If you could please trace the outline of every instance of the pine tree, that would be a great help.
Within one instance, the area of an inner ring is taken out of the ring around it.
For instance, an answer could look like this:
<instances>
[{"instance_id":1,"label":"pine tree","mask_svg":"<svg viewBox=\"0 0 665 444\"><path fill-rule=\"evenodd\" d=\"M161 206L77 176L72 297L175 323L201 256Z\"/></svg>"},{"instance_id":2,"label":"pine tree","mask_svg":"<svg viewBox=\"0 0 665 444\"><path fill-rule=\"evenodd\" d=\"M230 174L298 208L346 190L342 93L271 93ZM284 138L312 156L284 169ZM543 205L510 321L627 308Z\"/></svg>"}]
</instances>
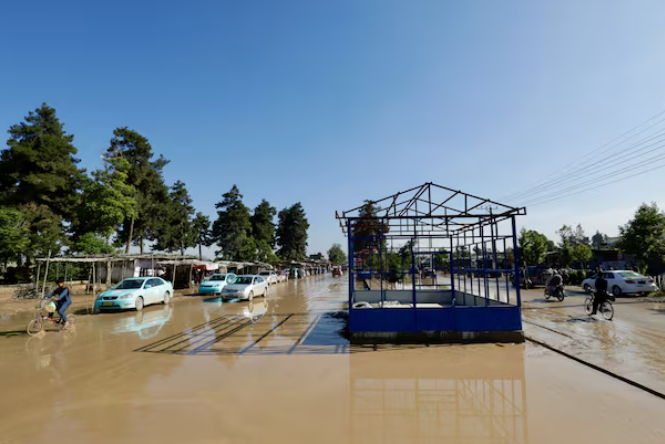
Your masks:
<instances>
[{"instance_id":1,"label":"pine tree","mask_svg":"<svg viewBox=\"0 0 665 444\"><path fill-rule=\"evenodd\" d=\"M193 225L193 218L195 210L192 204L193 202L183 182L177 181L173 186L169 194L169 202L163 209L163 222L157 231L155 250L178 251L183 255L187 248L196 246L197 233Z\"/></svg>"},{"instance_id":2,"label":"pine tree","mask_svg":"<svg viewBox=\"0 0 665 444\"><path fill-rule=\"evenodd\" d=\"M307 232L309 225L305 212L300 202L280 211L278 216L277 243L279 245L278 256L283 259L288 260L300 260L305 258L308 236Z\"/></svg>"},{"instance_id":3,"label":"pine tree","mask_svg":"<svg viewBox=\"0 0 665 444\"><path fill-rule=\"evenodd\" d=\"M202 246L210 246L212 243L212 234L210 228L211 223L209 218L200 212L196 214L192 224L196 234L196 244L198 245L199 253L199 259L202 260Z\"/></svg>"},{"instance_id":4,"label":"pine tree","mask_svg":"<svg viewBox=\"0 0 665 444\"><path fill-rule=\"evenodd\" d=\"M252 233L256 246L256 259L260 261L267 262L275 261L276 257L273 252L276 243L275 226L273 221L276 214L276 208L271 206L264 198L261 203L255 208L254 213L251 217Z\"/></svg>"},{"instance_id":5,"label":"pine tree","mask_svg":"<svg viewBox=\"0 0 665 444\"><path fill-rule=\"evenodd\" d=\"M218 217L213 225L212 235L214 242L221 248L215 253L227 260L236 260L241 261L254 260L256 256L256 246L252 236L252 231L249 208L243 204L241 195L237 186L233 185L232 189L227 193L222 196L223 200L216 204Z\"/></svg>"}]
</instances>

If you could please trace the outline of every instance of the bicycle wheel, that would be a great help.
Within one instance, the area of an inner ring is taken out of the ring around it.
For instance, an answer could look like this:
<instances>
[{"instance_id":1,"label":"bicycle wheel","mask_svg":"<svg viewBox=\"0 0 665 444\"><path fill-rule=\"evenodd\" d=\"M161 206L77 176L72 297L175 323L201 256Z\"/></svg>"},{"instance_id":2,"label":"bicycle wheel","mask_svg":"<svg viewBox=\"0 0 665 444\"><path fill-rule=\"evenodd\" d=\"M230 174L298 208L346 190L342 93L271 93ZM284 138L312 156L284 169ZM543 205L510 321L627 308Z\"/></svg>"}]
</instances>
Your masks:
<instances>
[{"instance_id":1,"label":"bicycle wheel","mask_svg":"<svg viewBox=\"0 0 665 444\"><path fill-rule=\"evenodd\" d=\"M593 308L593 298L589 297L587 297L585 301L584 308L585 306L585 311L587 315L591 315Z\"/></svg>"},{"instance_id":2,"label":"bicycle wheel","mask_svg":"<svg viewBox=\"0 0 665 444\"><path fill-rule=\"evenodd\" d=\"M604 319L608 320L608 321L613 319L614 313L614 309L612 304L608 301L607 301L605 302L604 302L601 309Z\"/></svg>"},{"instance_id":3,"label":"bicycle wheel","mask_svg":"<svg viewBox=\"0 0 665 444\"><path fill-rule=\"evenodd\" d=\"M27 333L31 336L34 336L41 332L43 328L43 324L41 320L35 319L33 319L28 325L27 330L26 328Z\"/></svg>"}]
</instances>

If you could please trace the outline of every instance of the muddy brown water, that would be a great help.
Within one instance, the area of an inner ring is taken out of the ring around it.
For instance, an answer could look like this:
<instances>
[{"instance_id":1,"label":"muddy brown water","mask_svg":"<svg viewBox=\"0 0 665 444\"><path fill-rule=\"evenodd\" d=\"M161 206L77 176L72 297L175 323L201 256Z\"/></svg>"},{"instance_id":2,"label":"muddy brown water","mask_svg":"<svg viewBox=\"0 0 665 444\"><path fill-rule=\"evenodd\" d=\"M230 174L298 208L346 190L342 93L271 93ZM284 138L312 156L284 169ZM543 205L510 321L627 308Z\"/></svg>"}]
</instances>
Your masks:
<instances>
[{"instance_id":1,"label":"muddy brown water","mask_svg":"<svg viewBox=\"0 0 665 444\"><path fill-rule=\"evenodd\" d=\"M226 304L215 298L184 298L171 304L146 307L143 311L80 316L76 329L64 332L48 331L32 339L21 333L31 314L27 313L0 320L0 443L50 443L57 441L84 443L501 443L665 443L665 401L533 345L489 345L418 347L351 347L340 333L345 321L339 314L346 297L347 281L319 276L273 287L269 299Z\"/></svg>"}]
</instances>

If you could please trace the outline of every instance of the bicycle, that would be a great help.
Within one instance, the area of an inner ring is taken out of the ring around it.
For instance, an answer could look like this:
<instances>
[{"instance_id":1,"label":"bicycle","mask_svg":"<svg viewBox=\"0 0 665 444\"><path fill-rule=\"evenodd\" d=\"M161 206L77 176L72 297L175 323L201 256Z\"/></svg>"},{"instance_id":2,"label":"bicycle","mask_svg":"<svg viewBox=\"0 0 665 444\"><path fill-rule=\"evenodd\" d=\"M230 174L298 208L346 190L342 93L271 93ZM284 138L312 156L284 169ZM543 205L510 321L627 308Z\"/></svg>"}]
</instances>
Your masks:
<instances>
[{"instance_id":1,"label":"bicycle","mask_svg":"<svg viewBox=\"0 0 665 444\"><path fill-rule=\"evenodd\" d=\"M49 316L45 316L43 312L47 304L53 302L48 299L44 299L38 308L39 308L36 318L30 321L26 330L29 336L34 336L40 333L44 328L45 321L52 323L55 326L59 326L60 330L61 328L62 319L55 319ZM68 320L69 326L72 327L76 324L77 319L75 315L71 314L67 316Z\"/></svg>"},{"instance_id":2,"label":"bicycle","mask_svg":"<svg viewBox=\"0 0 665 444\"><path fill-rule=\"evenodd\" d=\"M614 314L614 310L613 305L611 301L616 301L615 297L611 295L606 295L606 299L603 303L599 305L598 309L602 314L604 319L609 321L613 319ZM590 316L593 310L593 304L595 296L595 291L592 291L591 295L585 299L585 310L586 314Z\"/></svg>"}]
</instances>

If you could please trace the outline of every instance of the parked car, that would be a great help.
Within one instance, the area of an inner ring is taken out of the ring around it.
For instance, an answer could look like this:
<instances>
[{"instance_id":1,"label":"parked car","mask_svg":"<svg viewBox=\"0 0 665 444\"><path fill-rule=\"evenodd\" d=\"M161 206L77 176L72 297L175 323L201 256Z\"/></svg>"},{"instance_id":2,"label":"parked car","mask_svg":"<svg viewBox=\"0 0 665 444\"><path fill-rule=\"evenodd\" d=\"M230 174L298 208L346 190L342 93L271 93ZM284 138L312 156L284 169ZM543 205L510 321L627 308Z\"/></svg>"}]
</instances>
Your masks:
<instances>
[{"instance_id":1,"label":"parked car","mask_svg":"<svg viewBox=\"0 0 665 444\"><path fill-rule=\"evenodd\" d=\"M533 266L528 266L527 269L528 278L527 287L529 288L533 288L537 286L545 286L547 282L553 274L553 269L547 267ZM524 279L524 270L520 268L520 283L523 288L525 286ZM512 286L515 286L514 277L512 273L510 277Z\"/></svg>"},{"instance_id":2,"label":"parked car","mask_svg":"<svg viewBox=\"0 0 665 444\"><path fill-rule=\"evenodd\" d=\"M276 275L278 283L285 282L289 281L288 280L288 274L285 272L287 271L280 271L276 273Z\"/></svg>"},{"instance_id":3,"label":"parked car","mask_svg":"<svg viewBox=\"0 0 665 444\"><path fill-rule=\"evenodd\" d=\"M216 273L206 280L200 285L198 289L198 293L203 295L210 294L217 295L221 295L224 287L231 283L235 281L236 275L231 273L225 274L220 273Z\"/></svg>"},{"instance_id":4,"label":"parked car","mask_svg":"<svg viewBox=\"0 0 665 444\"><path fill-rule=\"evenodd\" d=\"M608 283L608 289L616 298L624 294L636 294L647 295L658 290L658 288L653 280L636 272L628 270L613 270L609 271L604 271L603 274ZM597 274L584 280L581 285L585 292L590 293L591 289L595 289L595 281L598 275Z\"/></svg>"},{"instance_id":5,"label":"parked car","mask_svg":"<svg viewBox=\"0 0 665 444\"><path fill-rule=\"evenodd\" d=\"M142 310L144 306L157 303L168 304L173 294L173 288L171 283L160 278L150 277L127 278L115 286L101 294L94 303L95 310L101 311L106 310L131 309Z\"/></svg>"},{"instance_id":6,"label":"parked car","mask_svg":"<svg viewBox=\"0 0 665 444\"><path fill-rule=\"evenodd\" d=\"M247 275L243 276L238 276L235 280L233 284L228 284L222 291L222 297L227 298L237 298L251 301L256 296L260 296L267 297L268 291L268 285L266 281L262 276L254 275Z\"/></svg>"},{"instance_id":7,"label":"parked car","mask_svg":"<svg viewBox=\"0 0 665 444\"><path fill-rule=\"evenodd\" d=\"M259 272L259 276L263 277L269 285L273 285L278 283L278 279L276 273L273 271L266 271L268 270Z\"/></svg>"}]
</instances>

